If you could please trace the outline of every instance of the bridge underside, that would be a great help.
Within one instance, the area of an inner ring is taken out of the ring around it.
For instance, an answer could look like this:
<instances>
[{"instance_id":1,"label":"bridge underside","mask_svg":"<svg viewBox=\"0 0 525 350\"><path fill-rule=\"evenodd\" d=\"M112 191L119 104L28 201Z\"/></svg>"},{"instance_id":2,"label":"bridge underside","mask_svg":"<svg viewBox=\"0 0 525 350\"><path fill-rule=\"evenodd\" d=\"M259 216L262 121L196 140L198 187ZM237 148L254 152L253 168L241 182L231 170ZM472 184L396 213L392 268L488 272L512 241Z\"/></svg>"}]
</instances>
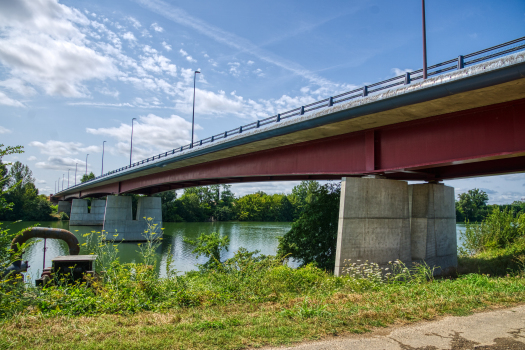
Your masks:
<instances>
[{"instance_id":1,"label":"bridge underside","mask_svg":"<svg viewBox=\"0 0 525 350\"><path fill-rule=\"evenodd\" d=\"M271 149L161 172L102 186L69 195L64 199L123 193L152 194L169 190L213 184L265 181L310 180L326 180L375 174L398 180L440 180L518 172L525 172L525 98L514 101L426 118L408 122L311 141Z\"/></svg>"}]
</instances>

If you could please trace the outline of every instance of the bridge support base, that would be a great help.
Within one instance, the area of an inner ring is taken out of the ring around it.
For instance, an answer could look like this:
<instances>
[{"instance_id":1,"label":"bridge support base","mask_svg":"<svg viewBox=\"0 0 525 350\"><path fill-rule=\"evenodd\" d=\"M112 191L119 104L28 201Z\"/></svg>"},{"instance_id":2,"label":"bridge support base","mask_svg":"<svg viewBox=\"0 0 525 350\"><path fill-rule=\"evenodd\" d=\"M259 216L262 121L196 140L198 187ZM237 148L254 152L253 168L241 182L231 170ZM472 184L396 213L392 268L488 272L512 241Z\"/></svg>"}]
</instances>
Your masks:
<instances>
[{"instance_id":1,"label":"bridge support base","mask_svg":"<svg viewBox=\"0 0 525 350\"><path fill-rule=\"evenodd\" d=\"M71 212L71 202L67 201L59 201L58 204L57 213L64 212L69 216L70 216Z\"/></svg>"},{"instance_id":2,"label":"bridge support base","mask_svg":"<svg viewBox=\"0 0 525 350\"><path fill-rule=\"evenodd\" d=\"M161 227L162 225L162 210L160 197L143 197L139 198L137 209L137 220L132 220L132 198L127 196L108 196L107 198L103 229L107 234L107 240L134 242L139 241L145 241L148 239L159 239L162 235ZM153 234L149 231L149 227L154 230Z\"/></svg>"},{"instance_id":3,"label":"bridge support base","mask_svg":"<svg viewBox=\"0 0 525 350\"><path fill-rule=\"evenodd\" d=\"M71 211L69 226L94 226L103 225L104 219L106 200L91 200L91 210L92 211L88 212L88 201L83 199L73 199Z\"/></svg>"},{"instance_id":4,"label":"bridge support base","mask_svg":"<svg viewBox=\"0 0 525 350\"><path fill-rule=\"evenodd\" d=\"M411 251L412 261L421 263L424 262L430 266L436 266L436 274L449 274L455 270L457 266L457 242L455 209L454 188L440 184L415 184L409 186L409 204L411 215Z\"/></svg>"},{"instance_id":5,"label":"bridge support base","mask_svg":"<svg viewBox=\"0 0 525 350\"><path fill-rule=\"evenodd\" d=\"M408 265L414 262L425 262L431 266L440 266L436 273L449 271L457 266L457 249L455 225L454 192L453 188L438 184L409 185L403 181L368 178L343 178L341 185L341 195L335 269L334 273L339 276L345 273L345 267L353 263L363 263L367 260L385 266L391 261L399 260Z\"/></svg>"},{"instance_id":6,"label":"bridge support base","mask_svg":"<svg viewBox=\"0 0 525 350\"><path fill-rule=\"evenodd\" d=\"M384 266L390 261L400 260L404 262L411 262L410 241L410 222L408 202L408 186L406 182L394 180L367 178L343 178L341 184L341 196L335 268L335 275L344 275L344 267L352 263L363 263L367 260Z\"/></svg>"}]
</instances>

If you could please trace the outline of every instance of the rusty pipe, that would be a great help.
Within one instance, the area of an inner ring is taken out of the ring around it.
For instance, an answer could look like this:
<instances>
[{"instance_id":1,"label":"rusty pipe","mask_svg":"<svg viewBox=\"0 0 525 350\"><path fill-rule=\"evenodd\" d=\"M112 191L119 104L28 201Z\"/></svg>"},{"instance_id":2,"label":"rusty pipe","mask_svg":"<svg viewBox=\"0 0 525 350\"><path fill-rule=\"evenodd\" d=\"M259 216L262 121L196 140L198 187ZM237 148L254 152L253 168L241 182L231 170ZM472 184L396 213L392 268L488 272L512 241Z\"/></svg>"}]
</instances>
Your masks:
<instances>
[{"instance_id":1,"label":"rusty pipe","mask_svg":"<svg viewBox=\"0 0 525 350\"><path fill-rule=\"evenodd\" d=\"M62 229L52 228L36 227L32 227L23 231L21 235L16 236L12 241L11 248L14 252L18 252L18 246L24 243L28 240L32 238L49 238L60 239L64 241L68 244L69 250L69 255L78 255L80 250L79 242L77 238L69 231Z\"/></svg>"}]
</instances>

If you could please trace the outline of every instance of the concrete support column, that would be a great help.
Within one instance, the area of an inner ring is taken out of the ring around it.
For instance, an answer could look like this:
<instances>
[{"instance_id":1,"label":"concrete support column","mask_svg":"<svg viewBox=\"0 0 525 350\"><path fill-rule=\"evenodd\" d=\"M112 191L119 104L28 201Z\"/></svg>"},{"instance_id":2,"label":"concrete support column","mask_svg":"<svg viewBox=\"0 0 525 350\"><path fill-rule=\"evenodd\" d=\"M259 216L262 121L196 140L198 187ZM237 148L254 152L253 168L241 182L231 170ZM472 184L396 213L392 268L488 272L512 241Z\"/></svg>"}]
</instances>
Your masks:
<instances>
[{"instance_id":1,"label":"concrete support column","mask_svg":"<svg viewBox=\"0 0 525 350\"><path fill-rule=\"evenodd\" d=\"M59 201L58 204L57 213L64 212L69 216L70 216L71 212L71 202L67 201Z\"/></svg>"},{"instance_id":2,"label":"concrete support column","mask_svg":"<svg viewBox=\"0 0 525 350\"><path fill-rule=\"evenodd\" d=\"M416 184L408 186L409 192L409 208L411 215L411 257L414 262L425 262L430 266L440 267L435 270L437 274L453 272L457 267L457 245L454 188L440 184Z\"/></svg>"},{"instance_id":3,"label":"concrete support column","mask_svg":"<svg viewBox=\"0 0 525 350\"><path fill-rule=\"evenodd\" d=\"M411 247L408 184L404 181L370 178L343 178L341 184L341 194L335 268L335 275L340 276L345 266L345 260L351 259L352 263L357 260L373 262L383 265L398 259L406 263L411 263Z\"/></svg>"},{"instance_id":4,"label":"concrete support column","mask_svg":"<svg viewBox=\"0 0 525 350\"><path fill-rule=\"evenodd\" d=\"M70 226L78 226L82 225L87 226L92 226L103 225L104 219L106 200L91 200L91 210L92 211L88 212L88 201L83 199L73 199L71 211L70 222Z\"/></svg>"},{"instance_id":5,"label":"concrete support column","mask_svg":"<svg viewBox=\"0 0 525 350\"><path fill-rule=\"evenodd\" d=\"M162 224L162 218L161 197L143 197L139 198L137 210L137 220L132 220L132 198L127 196L107 196L103 230L108 233L107 240L124 241L132 242L137 241L144 241L149 238L156 239L162 236L161 228ZM157 232L153 236L149 236L145 233L148 229L148 223L147 218L152 217L154 220L148 222L151 224L157 224Z\"/></svg>"}]
</instances>

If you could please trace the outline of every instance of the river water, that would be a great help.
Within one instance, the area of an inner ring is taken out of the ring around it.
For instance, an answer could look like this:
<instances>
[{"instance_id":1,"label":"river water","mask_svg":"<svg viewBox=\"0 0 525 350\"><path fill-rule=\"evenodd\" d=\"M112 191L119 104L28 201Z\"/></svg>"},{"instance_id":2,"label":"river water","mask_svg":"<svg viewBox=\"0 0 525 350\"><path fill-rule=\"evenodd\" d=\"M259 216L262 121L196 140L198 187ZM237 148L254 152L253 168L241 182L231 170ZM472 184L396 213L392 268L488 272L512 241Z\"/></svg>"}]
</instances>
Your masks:
<instances>
[{"instance_id":1,"label":"river water","mask_svg":"<svg viewBox=\"0 0 525 350\"><path fill-rule=\"evenodd\" d=\"M184 242L184 238L195 240L202 233L218 232L229 237L230 241L229 249L224 256L229 259L241 246L250 251L259 250L261 254L272 255L276 253L279 237L285 234L291 227L291 223L285 222L222 222L190 223L163 223L164 235L162 242L157 251L159 262L157 266L162 276L166 270L166 259L170 250L175 258L172 268L180 272L184 272L196 269L195 265L204 263L207 259L203 256L198 259L190 252L193 250L192 246ZM40 276L43 266L43 255L44 241L42 239L24 253L23 260L29 261L30 268L28 270L27 279L31 281ZM97 232L101 230L101 226L70 226L68 221L39 222L41 227L49 227L66 229L74 233L81 244L85 242L84 234L93 231ZM69 254L67 244L60 240L48 239L46 244L45 266L50 268L52 259L57 256ZM139 262L138 248L137 243L122 243L118 247L119 251L118 255L120 262L126 263L131 262ZM8 228L13 231L18 231L37 223L35 222L21 222L8 225L4 224L4 228ZM461 242L460 231L464 230L464 224L457 224L456 229L458 236L458 246ZM80 255L90 253L81 249ZM297 265L292 262L292 266Z\"/></svg>"}]
</instances>

